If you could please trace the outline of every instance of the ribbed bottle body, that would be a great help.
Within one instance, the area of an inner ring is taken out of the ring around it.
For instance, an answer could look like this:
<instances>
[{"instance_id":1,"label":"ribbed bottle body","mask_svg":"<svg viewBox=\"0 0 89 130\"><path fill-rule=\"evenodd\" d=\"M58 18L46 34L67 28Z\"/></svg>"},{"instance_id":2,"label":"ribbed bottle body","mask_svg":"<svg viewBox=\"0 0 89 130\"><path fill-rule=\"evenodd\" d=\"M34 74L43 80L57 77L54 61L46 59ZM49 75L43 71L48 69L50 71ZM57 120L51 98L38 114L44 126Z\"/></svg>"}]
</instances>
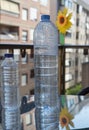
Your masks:
<instances>
[{"instance_id":1,"label":"ribbed bottle body","mask_svg":"<svg viewBox=\"0 0 89 130\"><path fill-rule=\"evenodd\" d=\"M36 118L36 126L37 130L58 130L59 128L59 107L58 90L58 34L57 30L54 25L50 20L42 20L37 26L34 32L34 59L35 77L35 100L36 108L35 112Z\"/></svg>"},{"instance_id":2,"label":"ribbed bottle body","mask_svg":"<svg viewBox=\"0 0 89 130\"><path fill-rule=\"evenodd\" d=\"M1 65L0 69L1 73L1 96L2 112L2 126L4 130L20 130L20 104L19 89L19 84L18 80L19 82L18 71L18 67L11 54L7 54L4 56L6 56L4 60Z\"/></svg>"},{"instance_id":3,"label":"ribbed bottle body","mask_svg":"<svg viewBox=\"0 0 89 130\"><path fill-rule=\"evenodd\" d=\"M17 108L12 109L8 109L6 108L2 109L2 124L3 130L20 130L20 109L16 107Z\"/></svg>"}]
</instances>

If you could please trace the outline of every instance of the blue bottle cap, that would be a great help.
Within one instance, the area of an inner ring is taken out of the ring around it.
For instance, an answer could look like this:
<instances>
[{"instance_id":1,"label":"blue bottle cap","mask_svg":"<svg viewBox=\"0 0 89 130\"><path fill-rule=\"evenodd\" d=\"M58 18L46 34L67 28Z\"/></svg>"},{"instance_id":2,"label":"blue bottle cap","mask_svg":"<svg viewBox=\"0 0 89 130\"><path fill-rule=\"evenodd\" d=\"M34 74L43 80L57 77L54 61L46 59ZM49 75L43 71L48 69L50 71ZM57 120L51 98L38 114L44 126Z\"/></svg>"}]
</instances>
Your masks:
<instances>
[{"instance_id":1,"label":"blue bottle cap","mask_svg":"<svg viewBox=\"0 0 89 130\"><path fill-rule=\"evenodd\" d=\"M13 57L13 54L7 53L4 55L6 59L6 56L8 58Z\"/></svg>"},{"instance_id":2,"label":"blue bottle cap","mask_svg":"<svg viewBox=\"0 0 89 130\"><path fill-rule=\"evenodd\" d=\"M50 19L50 15L42 15L41 18L42 21L49 21Z\"/></svg>"}]
</instances>

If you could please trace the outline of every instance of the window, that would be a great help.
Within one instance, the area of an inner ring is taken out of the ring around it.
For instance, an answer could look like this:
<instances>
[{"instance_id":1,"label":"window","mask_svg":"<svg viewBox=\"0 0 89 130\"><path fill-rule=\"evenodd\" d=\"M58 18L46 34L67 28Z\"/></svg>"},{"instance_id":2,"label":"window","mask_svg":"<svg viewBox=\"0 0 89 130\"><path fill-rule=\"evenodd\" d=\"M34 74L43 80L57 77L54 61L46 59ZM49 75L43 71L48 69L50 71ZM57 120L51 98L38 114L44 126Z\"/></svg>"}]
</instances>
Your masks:
<instances>
[{"instance_id":1,"label":"window","mask_svg":"<svg viewBox=\"0 0 89 130\"><path fill-rule=\"evenodd\" d=\"M68 1L68 7L71 8L72 8L72 2L70 1Z\"/></svg>"},{"instance_id":2,"label":"window","mask_svg":"<svg viewBox=\"0 0 89 130\"><path fill-rule=\"evenodd\" d=\"M77 5L77 13L79 13L79 5Z\"/></svg>"},{"instance_id":3,"label":"window","mask_svg":"<svg viewBox=\"0 0 89 130\"><path fill-rule=\"evenodd\" d=\"M82 13L83 8L80 4L79 9L79 13Z\"/></svg>"},{"instance_id":4,"label":"window","mask_svg":"<svg viewBox=\"0 0 89 130\"><path fill-rule=\"evenodd\" d=\"M65 64L66 68L67 67L71 66L71 60L70 59L66 59Z\"/></svg>"},{"instance_id":5,"label":"window","mask_svg":"<svg viewBox=\"0 0 89 130\"><path fill-rule=\"evenodd\" d=\"M16 62L20 62L19 61L20 50L16 49L12 50L14 51L14 59Z\"/></svg>"},{"instance_id":6,"label":"window","mask_svg":"<svg viewBox=\"0 0 89 130\"><path fill-rule=\"evenodd\" d=\"M19 11L19 5L17 3L5 0L0 0L0 2L1 6L0 4L1 10L8 12L11 12L17 14L21 13Z\"/></svg>"},{"instance_id":7,"label":"window","mask_svg":"<svg viewBox=\"0 0 89 130\"><path fill-rule=\"evenodd\" d=\"M76 35L76 39L79 39L79 32L77 32Z\"/></svg>"},{"instance_id":8,"label":"window","mask_svg":"<svg viewBox=\"0 0 89 130\"><path fill-rule=\"evenodd\" d=\"M79 18L77 18L77 20L76 25L79 26Z\"/></svg>"},{"instance_id":9,"label":"window","mask_svg":"<svg viewBox=\"0 0 89 130\"><path fill-rule=\"evenodd\" d=\"M30 29L30 40L34 41L33 40L33 37L34 29Z\"/></svg>"},{"instance_id":10,"label":"window","mask_svg":"<svg viewBox=\"0 0 89 130\"><path fill-rule=\"evenodd\" d=\"M35 8L30 8L30 20L36 21L37 19L37 9Z\"/></svg>"},{"instance_id":11,"label":"window","mask_svg":"<svg viewBox=\"0 0 89 130\"><path fill-rule=\"evenodd\" d=\"M75 79L79 78L78 77L78 71L76 69L75 74Z\"/></svg>"},{"instance_id":12,"label":"window","mask_svg":"<svg viewBox=\"0 0 89 130\"><path fill-rule=\"evenodd\" d=\"M65 81L67 82L72 80L73 78L72 74L70 73L69 73L65 75Z\"/></svg>"},{"instance_id":13,"label":"window","mask_svg":"<svg viewBox=\"0 0 89 130\"><path fill-rule=\"evenodd\" d=\"M34 49L30 49L30 58L34 58Z\"/></svg>"},{"instance_id":14,"label":"window","mask_svg":"<svg viewBox=\"0 0 89 130\"><path fill-rule=\"evenodd\" d=\"M71 32L66 31L68 32L66 32L66 37L71 37Z\"/></svg>"},{"instance_id":15,"label":"window","mask_svg":"<svg viewBox=\"0 0 89 130\"><path fill-rule=\"evenodd\" d=\"M28 18L28 10L26 9L22 9L22 20L27 20Z\"/></svg>"},{"instance_id":16,"label":"window","mask_svg":"<svg viewBox=\"0 0 89 130\"><path fill-rule=\"evenodd\" d=\"M75 65L78 66L78 57L76 57L75 60Z\"/></svg>"},{"instance_id":17,"label":"window","mask_svg":"<svg viewBox=\"0 0 89 130\"><path fill-rule=\"evenodd\" d=\"M71 9L72 7L72 2L70 0L66 0L65 2L65 6Z\"/></svg>"},{"instance_id":18,"label":"window","mask_svg":"<svg viewBox=\"0 0 89 130\"><path fill-rule=\"evenodd\" d=\"M26 31L22 31L22 41L27 41L28 36L28 32Z\"/></svg>"},{"instance_id":19,"label":"window","mask_svg":"<svg viewBox=\"0 0 89 130\"><path fill-rule=\"evenodd\" d=\"M47 6L48 2L48 0L40 0L41 5Z\"/></svg>"},{"instance_id":20,"label":"window","mask_svg":"<svg viewBox=\"0 0 89 130\"><path fill-rule=\"evenodd\" d=\"M21 77L21 85L23 86L27 85L28 80L27 79L28 75L27 77L27 74L23 74Z\"/></svg>"},{"instance_id":21,"label":"window","mask_svg":"<svg viewBox=\"0 0 89 130\"><path fill-rule=\"evenodd\" d=\"M34 70L33 68L30 72L30 78L34 78Z\"/></svg>"},{"instance_id":22,"label":"window","mask_svg":"<svg viewBox=\"0 0 89 130\"><path fill-rule=\"evenodd\" d=\"M26 64L28 60L28 55L26 53L25 57L22 57L22 64Z\"/></svg>"},{"instance_id":23,"label":"window","mask_svg":"<svg viewBox=\"0 0 89 130\"><path fill-rule=\"evenodd\" d=\"M31 90L30 91L30 95L34 95L34 89L33 89Z\"/></svg>"},{"instance_id":24,"label":"window","mask_svg":"<svg viewBox=\"0 0 89 130\"><path fill-rule=\"evenodd\" d=\"M26 114L25 118L26 120L26 125L31 125L32 123L32 115L30 114Z\"/></svg>"},{"instance_id":25,"label":"window","mask_svg":"<svg viewBox=\"0 0 89 130\"><path fill-rule=\"evenodd\" d=\"M74 99L69 99L68 102L67 106L68 104L68 108L71 108L74 104Z\"/></svg>"},{"instance_id":26,"label":"window","mask_svg":"<svg viewBox=\"0 0 89 130\"><path fill-rule=\"evenodd\" d=\"M63 5L61 6L65 5L65 0L61 0L60 3L60 5Z\"/></svg>"}]
</instances>

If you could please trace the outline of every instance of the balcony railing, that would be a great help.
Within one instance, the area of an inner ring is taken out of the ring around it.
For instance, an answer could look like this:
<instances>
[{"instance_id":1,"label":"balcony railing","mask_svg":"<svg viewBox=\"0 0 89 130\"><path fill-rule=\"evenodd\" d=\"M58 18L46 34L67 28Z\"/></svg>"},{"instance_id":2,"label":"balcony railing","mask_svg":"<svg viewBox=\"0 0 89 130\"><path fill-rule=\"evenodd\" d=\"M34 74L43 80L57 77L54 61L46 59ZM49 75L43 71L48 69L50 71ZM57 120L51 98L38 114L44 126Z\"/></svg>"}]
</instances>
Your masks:
<instances>
[{"instance_id":1,"label":"balcony railing","mask_svg":"<svg viewBox=\"0 0 89 130\"><path fill-rule=\"evenodd\" d=\"M3 40L18 40L18 35L14 34L16 35L9 34L5 35L7 34L0 34L0 39Z\"/></svg>"},{"instance_id":2,"label":"balcony railing","mask_svg":"<svg viewBox=\"0 0 89 130\"><path fill-rule=\"evenodd\" d=\"M81 81L88 78L86 76L88 76L88 73L87 73L89 70L87 70L86 69L86 66L88 69L89 64L88 66L89 58L88 52L89 48L89 45L62 45L64 46L60 45L58 46L59 50L59 58L58 56L59 60L59 90L60 94L65 94L66 92L66 88L72 87L75 85L81 83L79 84L84 84L84 81ZM0 48L1 50L4 49L21 49L19 50L24 49L24 50L27 49L33 49L33 44L11 44L7 43L9 44L2 44L4 43L0 44ZM86 82L86 84L87 86L82 86L84 87L88 87L88 79ZM86 71L85 74L85 75L83 73L83 71L85 71L86 70ZM81 59L82 59L80 63L79 60ZM82 68L83 66L83 70L80 70L82 69ZM84 77L84 79L82 78ZM68 86L69 84L69 87Z\"/></svg>"}]
</instances>

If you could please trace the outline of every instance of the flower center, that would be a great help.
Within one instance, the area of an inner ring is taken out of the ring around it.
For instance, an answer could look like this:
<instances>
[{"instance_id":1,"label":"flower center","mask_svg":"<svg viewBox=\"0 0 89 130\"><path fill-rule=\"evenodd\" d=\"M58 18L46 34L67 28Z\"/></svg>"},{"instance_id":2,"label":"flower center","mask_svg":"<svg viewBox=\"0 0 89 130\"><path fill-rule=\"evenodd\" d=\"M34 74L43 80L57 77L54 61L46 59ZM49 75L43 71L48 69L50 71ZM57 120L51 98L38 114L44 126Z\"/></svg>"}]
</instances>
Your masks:
<instances>
[{"instance_id":1,"label":"flower center","mask_svg":"<svg viewBox=\"0 0 89 130\"><path fill-rule=\"evenodd\" d=\"M62 119L62 122L65 126L67 124L67 120L64 116Z\"/></svg>"},{"instance_id":2,"label":"flower center","mask_svg":"<svg viewBox=\"0 0 89 130\"><path fill-rule=\"evenodd\" d=\"M60 24L64 24L65 20L65 19L62 15L59 20L60 20Z\"/></svg>"}]
</instances>

